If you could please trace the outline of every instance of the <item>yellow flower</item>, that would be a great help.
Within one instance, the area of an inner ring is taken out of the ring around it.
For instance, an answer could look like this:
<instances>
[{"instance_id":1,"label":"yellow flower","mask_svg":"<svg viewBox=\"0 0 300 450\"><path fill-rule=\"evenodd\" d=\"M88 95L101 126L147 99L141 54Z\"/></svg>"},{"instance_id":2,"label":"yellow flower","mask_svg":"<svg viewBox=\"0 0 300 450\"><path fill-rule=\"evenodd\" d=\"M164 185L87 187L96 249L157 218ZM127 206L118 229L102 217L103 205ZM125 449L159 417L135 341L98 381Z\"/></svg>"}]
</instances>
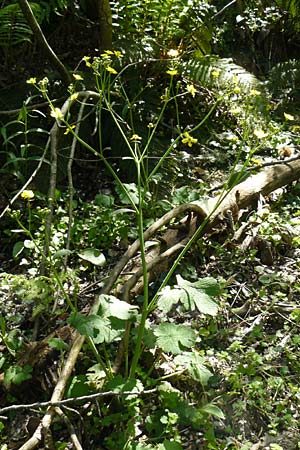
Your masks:
<instances>
[{"instance_id":1,"label":"yellow flower","mask_svg":"<svg viewBox=\"0 0 300 450\"><path fill-rule=\"evenodd\" d=\"M294 116L286 113L284 111L284 116L285 120L290 121L291 121L295 120Z\"/></svg>"},{"instance_id":2,"label":"yellow flower","mask_svg":"<svg viewBox=\"0 0 300 450\"><path fill-rule=\"evenodd\" d=\"M167 53L167 55L171 58L173 58L178 57L179 53L180 52L176 49L170 49Z\"/></svg>"},{"instance_id":3,"label":"yellow flower","mask_svg":"<svg viewBox=\"0 0 300 450\"><path fill-rule=\"evenodd\" d=\"M241 89L240 87L236 86L235 86L233 90L234 93L240 93Z\"/></svg>"},{"instance_id":4,"label":"yellow flower","mask_svg":"<svg viewBox=\"0 0 300 450\"><path fill-rule=\"evenodd\" d=\"M193 96L191 97L195 97L195 95L197 91L193 84L189 84L191 85L187 85L187 89L188 93L189 93Z\"/></svg>"},{"instance_id":5,"label":"yellow flower","mask_svg":"<svg viewBox=\"0 0 300 450\"><path fill-rule=\"evenodd\" d=\"M83 80L83 77L81 75L77 74L73 74L74 79L77 81Z\"/></svg>"},{"instance_id":6,"label":"yellow flower","mask_svg":"<svg viewBox=\"0 0 300 450\"><path fill-rule=\"evenodd\" d=\"M259 96L261 94L260 91L256 90L257 89L253 89L250 91L250 95L252 95L254 97Z\"/></svg>"},{"instance_id":7,"label":"yellow flower","mask_svg":"<svg viewBox=\"0 0 300 450\"><path fill-rule=\"evenodd\" d=\"M266 137L269 134L265 133L262 129L255 129L253 132L253 133L258 139L262 139Z\"/></svg>"},{"instance_id":8,"label":"yellow flower","mask_svg":"<svg viewBox=\"0 0 300 450\"><path fill-rule=\"evenodd\" d=\"M50 113L51 117L52 117L58 120L63 120L63 115L61 110L59 109L61 108L53 108Z\"/></svg>"},{"instance_id":9,"label":"yellow flower","mask_svg":"<svg viewBox=\"0 0 300 450\"><path fill-rule=\"evenodd\" d=\"M91 57L89 56L84 56L82 59L86 64L87 67L91 67L91 65L90 61Z\"/></svg>"},{"instance_id":10,"label":"yellow flower","mask_svg":"<svg viewBox=\"0 0 300 450\"><path fill-rule=\"evenodd\" d=\"M139 135L135 134L133 134L130 139L131 141L136 142L140 142L142 139Z\"/></svg>"},{"instance_id":11,"label":"yellow flower","mask_svg":"<svg viewBox=\"0 0 300 450\"><path fill-rule=\"evenodd\" d=\"M220 69L216 69L212 71L211 74L214 78L218 78L220 75Z\"/></svg>"},{"instance_id":12,"label":"yellow flower","mask_svg":"<svg viewBox=\"0 0 300 450\"><path fill-rule=\"evenodd\" d=\"M147 125L149 129L154 128L154 124L151 122L150 121L148 125Z\"/></svg>"},{"instance_id":13,"label":"yellow flower","mask_svg":"<svg viewBox=\"0 0 300 450\"><path fill-rule=\"evenodd\" d=\"M198 142L198 140L192 137L188 132L184 132L183 134L184 138L182 139L182 143L185 144L186 144L190 147L192 147L192 145Z\"/></svg>"},{"instance_id":14,"label":"yellow flower","mask_svg":"<svg viewBox=\"0 0 300 450\"><path fill-rule=\"evenodd\" d=\"M255 166L261 167L262 165L262 161L259 159L254 157L252 158L251 159L251 163L257 165Z\"/></svg>"},{"instance_id":15,"label":"yellow flower","mask_svg":"<svg viewBox=\"0 0 300 450\"><path fill-rule=\"evenodd\" d=\"M118 57L118 58L123 56L121 51L114 51L115 56Z\"/></svg>"},{"instance_id":16,"label":"yellow flower","mask_svg":"<svg viewBox=\"0 0 300 450\"><path fill-rule=\"evenodd\" d=\"M106 69L109 73L113 74L117 74L117 71L113 68L111 66L107 66Z\"/></svg>"},{"instance_id":17,"label":"yellow flower","mask_svg":"<svg viewBox=\"0 0 300 450\"><path fill-rule=\"evenodd\" d=\"M30 84L35 85L36 83L36 77L32 77L25 82L28 84Z\"/></svg>"},{"instance_id":18,"label":"yellow flower","mask_svg":"<svg viewBox=\"0 0 300 450\"><path fill-rule=\"evenodd\" d=\"M171 68L165 72L172 77L173 77L173 76L178 74L178 71L174 68Z\"/></svg>"},{"instance_id":19,"label":"yellow flower","mask_svg":"<svg viewBox=\"0 0 300 450\"><path fill-rule=\"evenodd\" d=\"M71 93L70 100L72 101L76 100L78 97L78 93L76 92L72 94Z\"/></svg>"},{"instance_id":20,"label":"yellow flower","mask_svg":"<svg viewBox=\"0 0 300 450\"><path fill-rule=\"evenodd\" d=\"M75 125L72 125L68 127L64 133L64 135L67 135L71 130L75 128Z\"/></svg>"},{"instance_id":21,"label":"yellow flower","mask_svg":"<svg viewBox=\"0 0 300 450\"><path fill-rule=\"evenodd\" d=\"M108 55L112 55L115 53L113 51L109 50L105 50L104 53Z\"/></svg>"},{"instance_id":22,"label":"yellow flower","mask_svg":"<svg viewBox=\"0 0 300 450\"><path fill-rule=\"evenodd\" d=\"M22 199L26 200L30 200L30 199L34 198L34 192L31 190L25 190L20 194L22 195L20 195Z\"/></svg>"}]
</instances>

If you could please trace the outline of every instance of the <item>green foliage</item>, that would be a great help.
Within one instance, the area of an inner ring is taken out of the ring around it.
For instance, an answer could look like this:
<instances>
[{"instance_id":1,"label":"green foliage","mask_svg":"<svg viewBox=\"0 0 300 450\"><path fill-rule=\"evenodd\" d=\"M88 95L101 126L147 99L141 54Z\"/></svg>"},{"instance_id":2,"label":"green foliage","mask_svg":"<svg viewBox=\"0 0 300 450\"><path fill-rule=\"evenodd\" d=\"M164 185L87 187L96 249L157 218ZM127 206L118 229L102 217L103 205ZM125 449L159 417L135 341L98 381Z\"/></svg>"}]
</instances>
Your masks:
<instances>
[{"instance_id":1,"label":"green foliage","mask_svg":"<svg viewBox=\"0 0 300 450\"><path fill-rule=\"evenodd\" d=\"M197 308L199 312L213 316L217 314L218 308L216 303L210 299L212 297L220 294L219 286L216 280L212 278L206 278L192 283L185 280L179 275L177 275L177 284L171 288L167 287L159 294L158 307L165 312L169 312L173 305L181 302L186 310L193 310Z\"/></svg>"}]
</instances>

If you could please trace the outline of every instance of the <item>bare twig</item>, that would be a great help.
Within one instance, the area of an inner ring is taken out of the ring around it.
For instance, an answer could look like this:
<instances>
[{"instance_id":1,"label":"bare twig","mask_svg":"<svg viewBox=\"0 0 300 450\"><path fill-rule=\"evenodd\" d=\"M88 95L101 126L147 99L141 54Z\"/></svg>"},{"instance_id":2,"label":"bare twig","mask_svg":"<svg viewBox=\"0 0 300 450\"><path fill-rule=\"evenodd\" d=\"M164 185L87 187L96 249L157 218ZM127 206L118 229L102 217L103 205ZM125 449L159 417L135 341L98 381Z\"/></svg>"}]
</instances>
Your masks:
<instances>
[{"instance_id":1,"label":"bare twig","mask_svg":"<svg viewBox=\"0 0 300 450\"><path fill-rule=\"evenodd\" d=\"M101 398L116 396L139 395L145 395L154 393L156 390L155 388L137 392L131 391L126 391L120 392L112 391L100 392L93 394L77 397L70 398L63 400L55 402L50 401L46 402L37 402L30 404L19 404L8 406L9 407L0 408L0 413L2 414L11 411L23 410L35 408L53 407L57 407L64 406L84 401L88 402L92 402Z\"/></svg>"}]
</instances>

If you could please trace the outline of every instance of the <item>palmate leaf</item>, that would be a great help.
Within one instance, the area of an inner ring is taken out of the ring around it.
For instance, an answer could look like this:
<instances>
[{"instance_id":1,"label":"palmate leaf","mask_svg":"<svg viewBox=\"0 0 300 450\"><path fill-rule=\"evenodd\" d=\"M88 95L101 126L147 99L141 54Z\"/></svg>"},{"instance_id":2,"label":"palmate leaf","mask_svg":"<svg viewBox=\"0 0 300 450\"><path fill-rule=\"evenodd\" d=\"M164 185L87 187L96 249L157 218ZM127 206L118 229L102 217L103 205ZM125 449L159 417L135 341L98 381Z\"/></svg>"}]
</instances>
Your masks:
<instances>
[{"instance_id":1,"label":"palmate leaf","mask_svg":"<svg viewBox=\"0 0 300 450\"><path fill-rule=\"evenodd\" d=\"M206 360L194 351L192 352L185 352L182 354L175 357L174 361L176 365L185 367L189 373L192 378L196 381L200 382L203 386L207 385L208 380L213 374L208 370L204 364Z\"/></svg>"},{"instance_id":2,"label":"palmate leaf","mask_svg":"<svg viewBox=\"0 0 300 450\"><path fill-rule=\"evenodd\" d=\"M101 311L103 316L108 317L114 317L121 320L128 320L135 316L138 311L138 307L130 304L124 301L122 301L115 297L111 295L105 295L103 294L99 296L99 298Z\"/></svg>"},{"instance_id":3,"label":"palmate leaf","mask_svg":"<svg viewBox=\"0 0 300 450\"><path fill-rule=\"evenodd\" d=\"M194 344L196 339L195 332L190 328L186 326L182 325L177 325L173 323L162 323L154 328L154 334L157 338L156 343L163 351L168 352L175 354L179 354L183 352L186 348L191 348Z\"/></svg>"},{"instance_id":4,"label":"palmate leaf","mask_svg":"<svg viewBox=\"0 0 300 450\"><path fill-rule=\"evenodd\" d=\"M201 313L211 315L213 316L217 314L218 306L211 298L212 297L220 294L220 287L217 281L211 277L204 278L192 283L183 279L180 275L177 275L177 284L172 288L168 286L162 290L157 303L158 307L165 312L169 312L173 305L181 302L184 306L186 310L194 310L196 307Z\"/></svg>"}]
</instances>

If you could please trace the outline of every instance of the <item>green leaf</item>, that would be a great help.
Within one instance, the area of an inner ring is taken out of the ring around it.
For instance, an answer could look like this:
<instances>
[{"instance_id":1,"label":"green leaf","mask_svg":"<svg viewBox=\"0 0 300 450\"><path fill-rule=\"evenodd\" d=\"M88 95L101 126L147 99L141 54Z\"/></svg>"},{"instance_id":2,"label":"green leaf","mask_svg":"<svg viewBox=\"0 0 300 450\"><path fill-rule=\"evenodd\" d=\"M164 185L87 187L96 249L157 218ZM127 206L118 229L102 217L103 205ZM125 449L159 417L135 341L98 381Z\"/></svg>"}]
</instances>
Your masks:
<instances>
[{"instance_id":1,"label":"green leaf","mask_svg":"<svg viewBox=\"0 0 300 450\"><path fill-rule=\"evenodd\" d=\"M90 388L89 388L86 375L79 375L73 377L67 391L66 396L68 398L75 397L79 397L81 396L90 394Z\"/></svg>"},{"instance_id":2,"label":"green leaf","mask_svg":"<svg viewBox=\"0 0 300 450\"><path fill-rule=\"evenodd\" d=\"M121 203L126 205L134 203L133 204L137 205L139 202L139 194L137 185L135 183L131 183L127 184L125 183L122 185L126 188L127 192L125 192L118 184L116 187L116 192L118 193Z\"/></svg>"},{"instance_id":3,"label":"green leaf","mask_svg":"<svg viewBox=\"0 0 300 450\"><path fill-rule=\"evenodd\" d=\"M96 205L105 207L109 208L110 207L114 204L114 197L110 195L102 194L97 194L94 201Z\"/></svg>"},{"instance_id":4,"label":"green leaf","mask_svg":"<svg viewBox=\"0 0 300 450\"><path fill-rule=\"evenodd\" d=\"M22 383L24 381L32 378L31 371L32 373L32 367L29 365L25 365L24 367L14 366L10 366L5 373L4 379L4 383L7 384L12 383L18 385Z\"/></svg>"},{"instance_id":5,"label":"green leaf","mask_svg":"<svg viewBox=\"0 0 300 450\"><path fill-rule=\"evenodd\" d=\"M99 332L102 328L106 327L109 322L108 319L101 317L97 315L93 315L85 316L76 312L71 314L67 321L71 325L78 331L81 335L93 338L95 337L95 332Z\"/></svg>"},{"instance_id":6,"label":"green leaf","mask_svg":"<svg viewBox=\"0 0 300 450\"><path fill-rule=\"evenodd\" d=\"M181 293L180 299L186 309L190 309L193 310L196 306L200 313L211 315L214 316L218 313L218 306L211 298L212 293L210 295L206 292L218 292L215 286L206 278L203 282L200 280L194 283L189 282L185 280L179 275L177 275L177 281L178 287L182 288ZM201 285L201 288L197 287Z\"/></svg>"},{"instance_id":7,"label":"green leaf","mask_svg":"<svg viewBox=\"0 0 300 450\"><path fill-rule=\"evenodd\" d=\"M144 391L144 387L140 380L134 379L125 379L120 375L118 375L110 381L105 385L106 390L110 391L121 392L129 392L133 395L134 394L139 394Z\"/></svg>"},{"instance_id":8,"label":"green leaf","mask_svg":"<svg viewBox=\"0 0 300 450\"><path fill-rule=\"evenodd\" d=\"M67 249L61 249L54 253L53 258L54 259L61 258L65 258L63 257L68 256L72 254L72 251Z\"/></svg>"},{"instance_id":9,"label":"green leaf","mask_svg":"<svg viewBox=\"0 0 300 450\"><path fill-rule=\"evenodd\" d=\"M165 312L166 313L170 311L173 305L179 302L180 300L180 296L182 295L182 291L179 289L169 287L171 286L167 286L160 292L159 297L157 304L158 308Z\"/></svg>"},{"instance_id":10,"label":"green leaf","mask_svg":"<svg viewBox=\"0 0 300 450\"><path fill-rule=\"evenodd\" d=\"M78 330L81 335L86 336L92 338L95 344L99 344L105 342L111 343L117 338L121 336L124 330L124 322L114 318L110 321L109 318L97 315L93 315L85 316L79 313L72 313L68 319L68 323Z\"/></svg>"},{"instance_id":11,"label":"green leaf","mask_svg":"<svg viewBox=\"0 0 300 450\"><path fill-rule=\"evenodd\" d=\"M49 338L48 340L48 344L49 346L58 350L67 350L69 349L69 345L64 341L60 338Z\"/></svg>"},{"instance_id":12,"label":"green leaf","mask_svg":"<svg viewBox=\"0 0 300 450\"><path fill-rule=\"evenodd\" d=\"M86 249L85 249L80 253L78 255L80 258L89 262L94 265L103 267L106 263L106 259L104 255L98 250L94 248L88 248Z\"/></svg>"},{"instance_id":13,"label":"green leaf","mask_svg":"<svg viewBox=\"0 0 300 450\"><path fill-rule=\"evenodd\" d=\"M15 243L13 247L12 256L15 257L19 256L22 252L24 248L24 243L23 241L19 241Z\"/></svg>"},{"instance_id":14,"label":"green leaf","mask_svg":"<svg viewBox=\"0 0 300 450\"><path fill-rule=\"evenodd\" d=\"M100 305L103 309L103 316L107 317L111 316L122 320L126 320L130 319L138 313L138 307L130 304L124 301L122 301L115 297L111 295L100 295L99 297L100 301Z\"/></svg>"},{"instance_id":15,"label":"green leaf","mask_svg":"<svg viewBox=\"0 0 300 450\"><path fill-rule=\"evenodd\" d=\"M201 411L202 411L208 414L223 420L225 419L225 416L221 409L219 407L212 403L209 403L202 407L201 406Z\"/></svg>"},{"instance_id":16,"label":"green leaf","mask_svg":"<svg viewBox=\"0 0 300 450\"><path fill-rule=\"evenodd\" d=\"M209 379L213 374L208 370L204 364L206 360L195 352L186 352L181 355L176 356L174 359L175 364L186 368L191 376L195 381L199 381L204 387L206 385Z\"/></svg>"},{"instance_id":17,"label":"green leaf","mask_svg":"<svg viewBox=\"0 0 300 450\"><path fill-rule=\"evenodd\" d=\"M179 354L183 352L185 348L189 348L193 346L195 342L196 337L194 331L186 326L182 325L177 325L173 323L163 323L154 328L154 333L157 338L157 344L162 350L166 352L170 352L174 354Z\"/></svg>"}]
</instances>

